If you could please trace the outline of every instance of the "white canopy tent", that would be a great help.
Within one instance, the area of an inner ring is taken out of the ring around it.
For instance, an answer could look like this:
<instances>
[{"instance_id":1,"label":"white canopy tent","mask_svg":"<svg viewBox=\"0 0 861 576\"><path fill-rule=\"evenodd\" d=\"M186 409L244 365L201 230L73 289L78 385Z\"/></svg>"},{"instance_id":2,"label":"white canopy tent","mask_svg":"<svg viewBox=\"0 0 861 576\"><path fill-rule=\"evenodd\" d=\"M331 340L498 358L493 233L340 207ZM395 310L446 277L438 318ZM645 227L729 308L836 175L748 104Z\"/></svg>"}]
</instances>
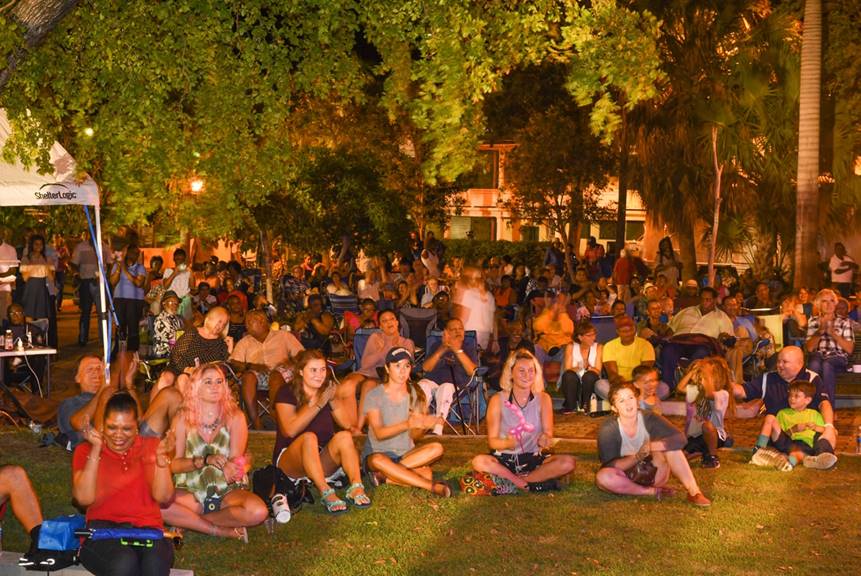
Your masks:
<instances>
[{"instance_id":1,"label":"white canopy tent","mask_svg":"<svg viewBox=\"0 0 861 576\"><path fill-rule=\"evenodd\" d=\"M86 174L84 180L79 179L74 158L58 143L54 142L50 151L50 159L55 172L48 174L41 174L34 169L28 169L19 162L8 163L0 158L0 206L39 206L72 205L94 206L95 214L95 247L101 272L101 278L105 278L104 259L102 252L102 243L99 190L94 180ZM104 281L99 281L99 295L101 306L100 328L102 336L104 360L107 374L109 366L110 343L105 288ZM0 109L0 151L12 133L5 110Z\"/></svg>"}]
</instances>

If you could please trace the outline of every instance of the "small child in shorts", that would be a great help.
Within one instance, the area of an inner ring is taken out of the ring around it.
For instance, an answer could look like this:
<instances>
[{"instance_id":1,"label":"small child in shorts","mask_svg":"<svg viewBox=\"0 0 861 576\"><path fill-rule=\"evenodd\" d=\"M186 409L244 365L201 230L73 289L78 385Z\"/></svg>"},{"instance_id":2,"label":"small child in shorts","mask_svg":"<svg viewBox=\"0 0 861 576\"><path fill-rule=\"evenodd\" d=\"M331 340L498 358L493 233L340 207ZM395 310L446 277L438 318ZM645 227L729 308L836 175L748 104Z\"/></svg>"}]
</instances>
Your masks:
<instances>
[{"instance_id":1,"label":"small child in shorts","mask_svg":"<svg viewBox=\"0 0 861 576\"><path fill-rule=\"evenodd\" d=\"M688 371L679 383L678 390L686 394L686 433L688 442L684 449L687 454L702 453L702 468L716 469L720 467L720 462L717 452L718 448L732 445L732 440L726 431L725 422L727 410L732 415L735 410L734 399L731 392L732 378L727 361L717 355L693 361Z\"/></svg>"},{"instance_id":2,"label":"small child in shorts","mask_svg":"<svg viewBox=\"0 0 861 576\"><path fill-rule=\"evenodd\" d=\"M789 408L782 409L775 415L767 415L756 443L755 450L751 463L762 466L773 466L782 471L791 471L797 464L814 455L816 442L825 430L825 422L821 413L808 407L816 391L815 384L805 380L796 380L789 384ZM766 448L770 440L771 448Z\"/></svg>"}]
</instances>

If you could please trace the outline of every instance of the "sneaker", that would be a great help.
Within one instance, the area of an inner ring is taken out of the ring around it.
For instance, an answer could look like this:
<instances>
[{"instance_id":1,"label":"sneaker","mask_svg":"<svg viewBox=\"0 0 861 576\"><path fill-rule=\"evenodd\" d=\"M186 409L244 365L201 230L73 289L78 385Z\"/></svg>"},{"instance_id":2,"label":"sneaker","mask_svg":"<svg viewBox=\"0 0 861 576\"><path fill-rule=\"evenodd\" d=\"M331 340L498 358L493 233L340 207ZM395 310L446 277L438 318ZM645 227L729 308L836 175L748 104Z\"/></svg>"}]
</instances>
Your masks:
<instances>
[{"instance_id":1,"label":"sneaker","mask_svg":"<svg viewBox=\"0 0 861 576\"><path fill-rule=\"evenodd\" d=\"M789 463L787 457L783 454L772 448L761 448L753 454L750 463L757 466L770 467L780 470L784 470Z\"/></svg>"},{"instance_id":2,"label":"sneaker","mask_svg":"<svg viewBox=\"0 0 861 576\"><path fill-rule=\"evenodd\" d=\"M687 501L699 507L708 507L711 505L711 501L704 496L700 491L695 495L687 494Z\"/></svg>"},{"instance_id":3,"label":"sneaker","mask_svg":"<svg viewBox=\"0 0 861 576\"><path fill-rule=\"evenodd\" d=\"M563 407L560 411L560 415L569 415L577 413L578 410L575 408L567 408Z\"/></svg>"},{"instance_id":4,"label":"sneaker","mask_svg":"<svg viewBox=\"0 0 861 576\"><path fill-rule=\"evenodd\" d=\"M539 493L551 491L557 491L561 490L561 487L556 479L547 480L538 482L532 482L528 483L528 491L534 493Z\"/></svg>"},{"instance_id":5,"label":"sneaker","mask_svg":"<svg viewBox=\"0 0 861 576\"><path fill-rule=\"evenodd\" d=\"M815 456L804 456L803 463L804 467L821 470L827 470L833 468L837 462L837 457L832 453L824 452Z\"/></svg>"},{"instance_id":6,"label":"sneaker","mask_svg":"<svg viewBox=\"0 0 861 576\"><path fill-rule=\"evenodd\" d=\"M704 454L702 457L702 462L701 464L702 468L711 469L715 469L720 468L720 461L718 457L713 455Z\"/></svg>"},{"instance_id":7,"label":"sneaker","mask_svg":"<svg viewBox=\"0 0 861 576\"><path fill-rule=\"evenodd\" d=\"M291 518L291 513L286 496L283 494L276 493L271 497L270 502L272 511L272 515L276 522L280 524L285 524L289 522Z\"/></svg>"}]
</instances>

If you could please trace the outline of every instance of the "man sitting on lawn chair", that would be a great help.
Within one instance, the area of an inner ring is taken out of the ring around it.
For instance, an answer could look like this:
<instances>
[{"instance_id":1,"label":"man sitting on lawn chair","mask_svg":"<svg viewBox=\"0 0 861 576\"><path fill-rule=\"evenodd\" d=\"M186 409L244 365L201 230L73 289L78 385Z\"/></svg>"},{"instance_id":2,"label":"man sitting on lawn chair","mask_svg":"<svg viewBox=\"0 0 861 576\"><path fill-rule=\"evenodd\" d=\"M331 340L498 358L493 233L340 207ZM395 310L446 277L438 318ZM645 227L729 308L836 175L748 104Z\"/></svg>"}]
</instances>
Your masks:
<instances>
[{"instance_id":1,"label":"man sitting on lawn chair","mask_svg":"<svg viewBox=\"0 0 861 576\"><path fill-rule=\"evenodd\" d=\"M260 415L257 409L257 390L268 390L270 400L273 399L278 387L285 382L283 375L274 370L305 349L292 333L280 330L271 330L267 315L261 310L252 310L247 313L245 318L247 333L236 345L230 357L230 362L240 377L242 398L254 429L261 429ZM270 374L277 375L277 382L273 379L270 384Z\"/></svg>"},{"instance_id":2,"label":"man sitting on lawn chair","mask_svg":"<svg viewBox=\"0 0 861 576\"><path fill-rule=\"evenodd\" d=\"M464 326L459 318L451 318L447 323L442 335L442 342L433 352L428 355L422 365L424 376L418 383L424 392L428 409L432 398L436 406L435 415L443 417L432 430L432 434L441 435L443 431L443 421L448 418L456 389L468 384L478 364L478 355L474 341L469 345L464 345Z\"/></svg>"}]
</instances>

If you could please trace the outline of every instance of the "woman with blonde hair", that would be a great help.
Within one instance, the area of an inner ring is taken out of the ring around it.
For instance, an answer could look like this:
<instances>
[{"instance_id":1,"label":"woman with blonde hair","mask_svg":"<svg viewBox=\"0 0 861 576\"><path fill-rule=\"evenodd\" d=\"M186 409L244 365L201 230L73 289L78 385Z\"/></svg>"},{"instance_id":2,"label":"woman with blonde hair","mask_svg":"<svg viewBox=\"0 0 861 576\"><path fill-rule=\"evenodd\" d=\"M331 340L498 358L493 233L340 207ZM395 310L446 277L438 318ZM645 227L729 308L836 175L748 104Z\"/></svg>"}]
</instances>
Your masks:
<instances>
[{"instance_id":1,"label":"woman with blonde hair","mask_svg":"<svg viewBox=\"0 0 861 576\"><path fill-rule=\"evenodd\" d=\"M519 349L511 354L505 362L499 382L501 391L493 396L488 404L487 415L488 443L493 455L481 454L473 457L472 466L475 471L491 474L512 484L517 488L533 491L544 491L558 488L557 479L572 472L575 466L575 458L569 455L548 455L544 453L555 445L556 441L553 436L553 410L552 399L544 390L544 381L540 364L535 356L526 350Z\"/></svg>"},{"instance_id":2,"label":"woman with blonde hair","mask_svg":"<svg viewBox=\"0 0 861 576\"><path fill-rule=\"evenodd\" d=\"M171 505L162 511L165 522L171 525L215 536L240 538L247 542L246 527L258 525L268 517L267 505L248 489L247 471L250 467L249 457L246 452L248 432L246 420L231 393L223 368L218 364L213 363L197 367L183 391L183 407L174 420L173 425L176 441L176 454L171 464L177 494Z\"/></svg>"}]
</instances>

